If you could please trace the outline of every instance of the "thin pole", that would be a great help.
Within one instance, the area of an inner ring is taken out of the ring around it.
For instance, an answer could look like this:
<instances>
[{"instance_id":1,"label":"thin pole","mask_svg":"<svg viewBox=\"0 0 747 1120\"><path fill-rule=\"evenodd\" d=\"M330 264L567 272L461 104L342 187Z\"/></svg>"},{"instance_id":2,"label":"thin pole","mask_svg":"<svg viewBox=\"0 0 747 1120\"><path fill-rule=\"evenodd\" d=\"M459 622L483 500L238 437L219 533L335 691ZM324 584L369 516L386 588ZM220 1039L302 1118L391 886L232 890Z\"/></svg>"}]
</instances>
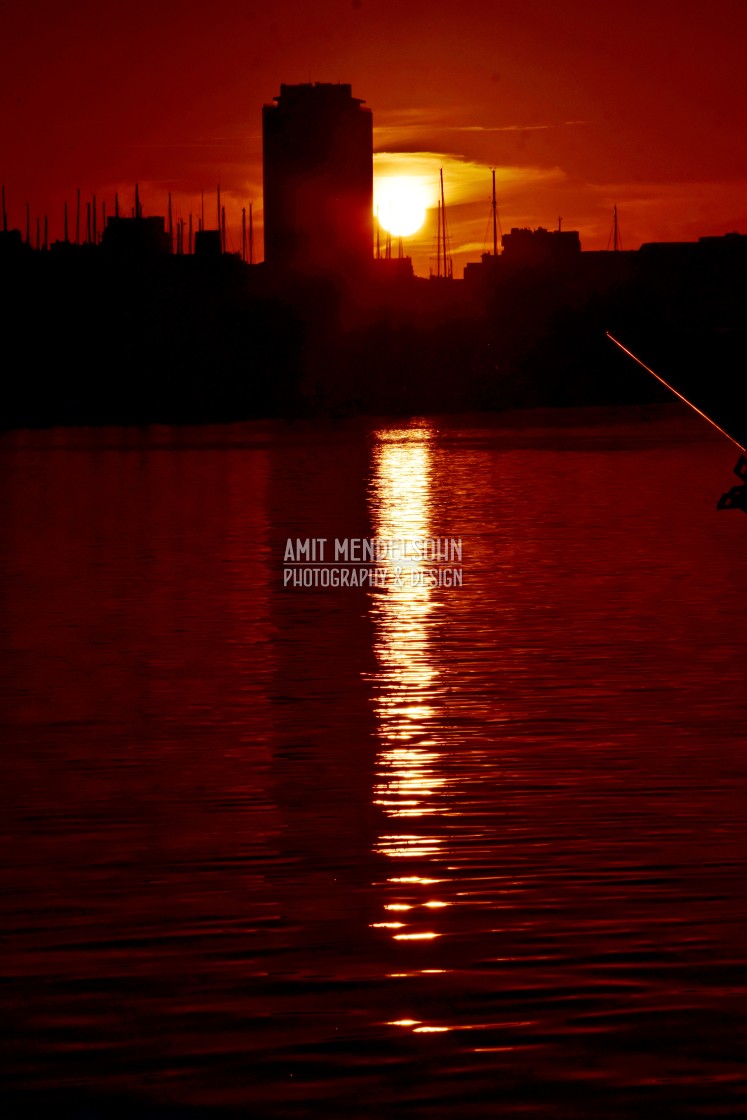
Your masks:
<instances>
[{"instance_id":1,"label":"thin pole","mask_svg":"<svg viewBox=\"0 0 747 1120\"><path fill-rule=\"evenodd\" d=\"M242 224L241 247L241 258L242 262L246 263L247 234L246 225L246 208L242 206Z\"/></svg>"},{"instance_id":2,"label":"thin pole","mask_svg":"<svg viewBox=\"0 0 747 1120\"><path fill-rule=\"evenodd\" d=\"M253 222L253 203L250 202L249 211L249 262L252 266L254 263L254 245Z\"/></svg>"},{"instance_id":3,"label":"thin pole","mask_svg":"<svg viewBox=\"0 0 747 1120\"><path fill-rule=\"evenodd\" d=\"M495 169L492 169L492 208L493 230L493 256L497 258L497 209L496 192Z\"/></svg>"},{"instance_id":4,"label":"thin pole","mask_svg":"<svg viewBox=\"0 0 747 1120\"><path fill-rule=\"evenodd\" d=\"M440 172L441 206L442 220L443 259L444 271L444 277L447 276L446 249L446 226L445 201L443 179L443 171L441 167Z\"/></svg>"},{"instance_id":5,"label":"thin pole","mask_svg":"<svg viewBox=\"0 0 747 1120\"><path fill-rule=\"evenodd\" d=\"M441 274L441 202L439 197L437 204L437 277L440 278Z\"/></svg>"}]
</instances>

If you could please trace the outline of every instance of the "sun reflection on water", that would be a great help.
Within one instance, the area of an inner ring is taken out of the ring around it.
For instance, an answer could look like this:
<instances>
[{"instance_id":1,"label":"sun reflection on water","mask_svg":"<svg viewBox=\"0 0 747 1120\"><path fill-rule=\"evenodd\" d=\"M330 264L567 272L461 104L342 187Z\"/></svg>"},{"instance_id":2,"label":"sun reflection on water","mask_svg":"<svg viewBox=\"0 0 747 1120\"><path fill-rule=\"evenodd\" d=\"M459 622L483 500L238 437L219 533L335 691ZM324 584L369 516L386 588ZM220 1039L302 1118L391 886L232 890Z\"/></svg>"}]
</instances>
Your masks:
<instances>
[{"instance_id":1,"label":"sun reflection on water","mask_svg":"<svg viewBox=\"0 0 747 1120\"><path fill-rule=\"evenodd\" d=\"M373 800L393 826L380 834L375 851L388 859L418 862L446 857L445 837L432 827L444 810L439 798L447 781L443 773L438 741L434 734L440 673L433 655L431 630L438 607L431 588L417 580L405 579L400 585L389 579L384 593L372 597L379 670L374 679L374 699L380 741ZM415 540L435 537L431 504L432 445L434 434L428 426L377 432L373 455L373 475L370 494L373 529L379 539ZM396 912L402 921L373 923L375 928L387 928L396 942L430 942L443 935L433 924L433 919L446 905L430 889L443 879L411 873L388 877L383 908L387 914ZM411 560L407 571L422 567L421 561ZM391 567L403 561L388 560Z\"/></svg>"}]
</instances>

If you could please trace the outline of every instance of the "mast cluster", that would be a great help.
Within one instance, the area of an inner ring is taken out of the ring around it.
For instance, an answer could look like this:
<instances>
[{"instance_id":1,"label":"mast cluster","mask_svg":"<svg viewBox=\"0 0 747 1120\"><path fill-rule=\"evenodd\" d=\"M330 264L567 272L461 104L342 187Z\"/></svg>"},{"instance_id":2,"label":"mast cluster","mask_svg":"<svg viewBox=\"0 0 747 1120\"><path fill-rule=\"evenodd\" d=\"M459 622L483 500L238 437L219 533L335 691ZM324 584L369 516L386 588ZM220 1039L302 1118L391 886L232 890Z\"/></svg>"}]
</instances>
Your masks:
<instances>
[{"instance_id":1,"label":"mast cluster","mask_svg":"<svg viewBox=\"0 0 747 1120\"><path fill-rule=\"evenodd\" d=\"M80 246L95 246L101 244L104 233L112 218L117 222L127 215L121 213L119 192L115 192L113 215L107 216L107 205L105 199L100 202L95 194L83 204L80 187L75 194L74 212L72 218L68 201L63 203L62 244ZM201 205L195 232L192 210L188 212L186 219L175 211L171 191L167 196L166 234L169 251L177 255L195 254L195 233L206 230L204 189L201 193ZM35 217L35 240L32 234L32 218L30 204L25 202L25 234L22 238L28 247L46 251L50 248L48 215ZM255 264L253 217L253 203L249 202L248 232L246 220L246 208L242 208L240 258L247 263ZM221 188L218 184L216 196L216 216L221 252L228 253L228 232L225 206L221 203ZM130 208L129 220L150 221L144 218L139 186L136 182L134 190L134 205ZM1 188L2 212L2 233L9 233L5 184Z\"/></svg>"}]
</instances>

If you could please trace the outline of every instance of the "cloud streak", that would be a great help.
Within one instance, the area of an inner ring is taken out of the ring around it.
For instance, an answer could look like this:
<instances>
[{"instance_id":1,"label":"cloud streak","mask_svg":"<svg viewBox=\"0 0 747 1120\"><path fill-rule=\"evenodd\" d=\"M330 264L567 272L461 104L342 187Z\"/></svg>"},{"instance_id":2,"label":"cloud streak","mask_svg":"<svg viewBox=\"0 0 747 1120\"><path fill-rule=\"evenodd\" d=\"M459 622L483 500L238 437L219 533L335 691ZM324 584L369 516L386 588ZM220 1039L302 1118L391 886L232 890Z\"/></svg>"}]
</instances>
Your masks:
<instances>
[{"instance_id":1,"label":"cloud streak","mask_svg":"<svg viewBox=\"0 0 747 1120\"><path fill-rule=\"evenodd\" d=\"M401 145L405 143L414 146L431 139L435 134L442 135L448 133L457 134L491 134L510 133L521 134L531 132L547 132L592 125L593 122L586 120L571 120L556 122L525 124L514 123L503 125L463 125L439 122L436 118L419 118L398 123L379 125L374 128L375 146L380 150Z\"/></svg>"},{"instance_id":2,"label":"cloud streak","mask_svg":"<svg viewBox=\"0 0 747 1120\"><path fill-rule=\"evenodd\" d=\"M490 195L492 167L484 163L466 159L450 153L432 151L414 152L396 152L382 151L374 154L374 177L408 176L416 180L427 189L433 198L432 207L436 206L439 189L439 171L443 169L447 205L461 205L482 201ZM528 166L499 166L495 169L498 189L503 193L520 188L561 182L567 177L559 167L543 168Z\"/></svg>"},{"instance_id":3,"label":"cloud streak","mask_svg":"<svg viewBox=\"0 0 747 1120\"><path fill-rule=\"evenodd\" d=\"M447 131L466 132L495 133L508 132L546 131L568 127L584 126L594 123L586 120L573 120L550 124L539 124L525 125L515 124L500 126L484 126L480 125L464 126L447 126Z\"/></svg>"}]
</instances>

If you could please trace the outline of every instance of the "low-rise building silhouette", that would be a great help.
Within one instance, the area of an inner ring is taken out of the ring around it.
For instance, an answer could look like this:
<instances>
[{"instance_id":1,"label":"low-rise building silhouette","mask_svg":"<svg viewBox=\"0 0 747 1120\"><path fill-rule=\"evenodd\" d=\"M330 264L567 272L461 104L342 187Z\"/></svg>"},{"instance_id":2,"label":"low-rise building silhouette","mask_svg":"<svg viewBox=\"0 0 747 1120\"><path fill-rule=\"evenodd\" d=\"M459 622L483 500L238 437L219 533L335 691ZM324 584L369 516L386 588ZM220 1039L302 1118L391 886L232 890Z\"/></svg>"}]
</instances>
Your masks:
<instances>
[{"instance_id":1,"label":"low-rise building silhouette","mask_svg":"<svg viewBox=\"0 0 747 1120\"><path fill-rule=\"evenodd\" d=\"M529 264L534 265L543 264L547 265L564 263L575 258L582 251L578 231L572 230L565 231L557 230L549 231L542 227L533 230L526 228L514 228L502 238L504 261L513 265Z\"/></svg>"},{"instance_id":2,"label":"low-rise building silhouette","mask_svg":"<svg viewBox=\"0 0 747 1120\"><path fill-rule=\"evenodd\" d=\"M165 226L165 218L158 216L145 217L139 215L132 217L109 217L102 236L101 247L106 252L125 257L161 256L170 254L169 238Z\"/></svg>"}]
</instances>

